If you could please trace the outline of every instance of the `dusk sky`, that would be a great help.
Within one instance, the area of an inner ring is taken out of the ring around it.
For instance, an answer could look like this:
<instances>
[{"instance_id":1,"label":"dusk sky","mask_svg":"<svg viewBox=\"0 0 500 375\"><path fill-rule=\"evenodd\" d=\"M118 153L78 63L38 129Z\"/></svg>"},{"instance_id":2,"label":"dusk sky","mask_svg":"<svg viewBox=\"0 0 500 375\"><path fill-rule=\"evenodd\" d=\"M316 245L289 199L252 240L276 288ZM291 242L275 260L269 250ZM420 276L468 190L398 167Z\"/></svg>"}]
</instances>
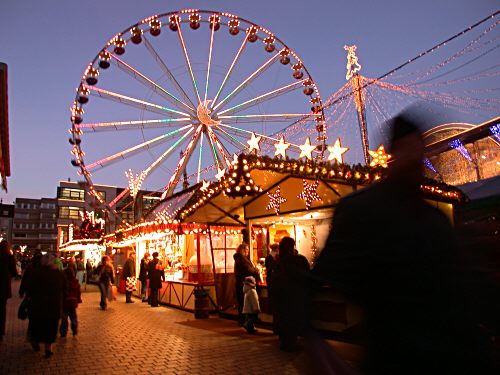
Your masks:
<instances>
[{"instance_id":1,"label":"dusk sky","mask_svg":"<svg viewBox=\"0 0 500 375\"><path fill-rule=\"evenodd\" d=\"M300 56L325 100L345 83L346 54L343 48L344 44L357 44L363 76L377 77L498 10L500 2L492 0L438 0L402 1L391 0L369 1L270 0L238 1L171 1L91 0L85 1L63 0L34 1L2 0L0 15L0 61L8 64L10 150L12 176L8 179L9 193L0 192L3 203L12 203L16 197L55 197L58 181L70 178L73 182L82 179L70 162L71 158L69 142L70 108L85 68L112 36L149 16L189 8L229 12L270 30ZM122 187L127 183L124 177ZM108 184L117 185L114 180Z\"/></svg>"}]
</instances>

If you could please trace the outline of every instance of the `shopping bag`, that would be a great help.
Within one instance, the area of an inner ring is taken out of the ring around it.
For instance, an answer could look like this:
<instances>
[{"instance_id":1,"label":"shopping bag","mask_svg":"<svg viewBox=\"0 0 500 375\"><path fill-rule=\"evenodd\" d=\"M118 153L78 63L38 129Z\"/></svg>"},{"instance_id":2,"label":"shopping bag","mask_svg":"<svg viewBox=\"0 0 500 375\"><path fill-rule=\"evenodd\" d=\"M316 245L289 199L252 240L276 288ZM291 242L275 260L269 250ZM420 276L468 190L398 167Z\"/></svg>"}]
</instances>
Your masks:
<instances>
[{"instance_id":1,"label":"shopping bag","mask_svg":"<svg viewBox=\"0 0 500 375\"><path fill-rule=\"evenodd\" d=\"M108 294L107 299L108 297L108 301L112 302L112 301L116 300L117 293L117 289L115 285L110 285L108 288L107 292Z\"/></svg>"},{"instance_id":2,"label":"shopping bag","mask_svg":"<svg viewBox=\"0 0 500 375\"><path fill-rule=\"evenodd\" d=\"M18 309L18 318L21 320L26 320L28 316L28 308L29 302L27 298L24 298L21 302L21 303Z\"/></svg>"},{"instance_id":3,"label":"shopping bag","mask_svg":"<svg viewBox=\"0 0 500 375\"><path fill-rule=\"evenodd\" d=\"M137 290L136 283L136 278L134 277L127 277L126 282L126 291L128 292L132 292Z\"/></svg>"}]
</instances>

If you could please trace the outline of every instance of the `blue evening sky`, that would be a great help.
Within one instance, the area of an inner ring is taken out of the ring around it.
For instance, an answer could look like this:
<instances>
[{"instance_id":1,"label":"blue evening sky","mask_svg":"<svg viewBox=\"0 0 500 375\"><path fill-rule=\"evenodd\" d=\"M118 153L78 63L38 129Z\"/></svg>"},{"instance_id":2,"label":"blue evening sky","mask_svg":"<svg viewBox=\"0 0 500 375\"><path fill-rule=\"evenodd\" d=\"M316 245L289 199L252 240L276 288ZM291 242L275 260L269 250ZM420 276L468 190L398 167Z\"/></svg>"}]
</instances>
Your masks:
<instances>
[{"instance_id":1,"label":"blue evening sky","mask_svg":"<svg viewBox=\"0 0 500 375\"><path fill-rule=\"evenodd\" d=\"M500 2L491 0L431 0L405 1L397 0L361 1L279 0L226 1L92 0L2 0L0 11L0 61L9 64L9 106L10 152L12 176L8 179L9 193L0 192L3 203L12 203L16 197L55 197L58 180L78 180L77 170L70 165L71 156L67 130L71 126L69 109L75 96L75 90L87 65L111 37L148 16L189 8L195 8L230 12L268 29L286 43L303 61L325 100L345 83L346 54L343 48L344 44L357 44L363 75L375 78L497 10ZM107 183L114 185L120 183L115 180Z\"/></svg>"}]
</instances>

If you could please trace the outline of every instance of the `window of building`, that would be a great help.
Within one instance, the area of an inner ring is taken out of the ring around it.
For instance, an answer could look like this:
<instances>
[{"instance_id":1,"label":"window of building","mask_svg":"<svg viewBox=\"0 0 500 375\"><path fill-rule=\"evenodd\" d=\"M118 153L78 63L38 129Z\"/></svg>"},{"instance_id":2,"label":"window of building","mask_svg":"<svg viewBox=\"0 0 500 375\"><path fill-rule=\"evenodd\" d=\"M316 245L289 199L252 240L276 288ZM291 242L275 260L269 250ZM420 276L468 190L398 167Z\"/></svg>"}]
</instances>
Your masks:
<instances>
[{"instance_id":1,"label":"window of building","mask_svg":"<svg viewBox=\"0 0 500 375\"><path fill-rule=\"evenodd\" d=\"M26 233L14 233L14 238L25 238L27 237Z\"/></svg>"},{"instance_id":2,"label":"window of building","mask_svg":"<svg viewBox=\"0 0 500 375\"><path fill-rule=\"evenodd\" d=\"M85 190L81 189L68 188L64 187L59 187L58 190L58 198L65 199L84 201L85 194Z\"/></svg>"},{"instance_id":3,"label":"window of building","mask_svg":"<svg viewBox=\"0 0 500 375\"><path fill-rule=\"evenodd\" d=\"M76 220L80 219L80 217L79 212L83 212L83 208L75 207L59 207L59 217L65 219L76 219Z\"/></svg>"},{"instance_id":4,"label":"window of building","mask_svg":"<svg viewBox=\"0 0 500 375\"><path fill-rule=\"evenodd\" d=\"M41 208L44 209L55 209L56 207L55 203L41 203Z\"/></svg>"},{"instance_id":5,"label":"window of building","mask_svg":"<svg viewBox=\"0 0 500 375\"><path fill-rule=\"evenodd\" d=\"M106 201L106 192L102 191L97 191L97 192L99 195L103 200L104 201Z\"/></svg>"}]
</instances>

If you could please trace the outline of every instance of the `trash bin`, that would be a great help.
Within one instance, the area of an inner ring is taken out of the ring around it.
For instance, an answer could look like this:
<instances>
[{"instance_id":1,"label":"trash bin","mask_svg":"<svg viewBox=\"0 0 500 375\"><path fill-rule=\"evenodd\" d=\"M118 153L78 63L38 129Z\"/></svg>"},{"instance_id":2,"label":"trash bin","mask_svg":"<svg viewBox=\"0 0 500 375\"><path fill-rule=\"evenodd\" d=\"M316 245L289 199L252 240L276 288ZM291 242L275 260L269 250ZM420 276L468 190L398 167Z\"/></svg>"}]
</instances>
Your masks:
<instances>
[{"instance_id":1,"label":"trash bin","mask_svg":"<svg viewBox=\"0 0 500 375\"><path fill-rule=\"evenodd\" d=\"M204 319L209 318L209 312L210 302L208 292L202 288L197 288L193 291L195 299L195 319Z\"/></svg>"}]
</instances>

